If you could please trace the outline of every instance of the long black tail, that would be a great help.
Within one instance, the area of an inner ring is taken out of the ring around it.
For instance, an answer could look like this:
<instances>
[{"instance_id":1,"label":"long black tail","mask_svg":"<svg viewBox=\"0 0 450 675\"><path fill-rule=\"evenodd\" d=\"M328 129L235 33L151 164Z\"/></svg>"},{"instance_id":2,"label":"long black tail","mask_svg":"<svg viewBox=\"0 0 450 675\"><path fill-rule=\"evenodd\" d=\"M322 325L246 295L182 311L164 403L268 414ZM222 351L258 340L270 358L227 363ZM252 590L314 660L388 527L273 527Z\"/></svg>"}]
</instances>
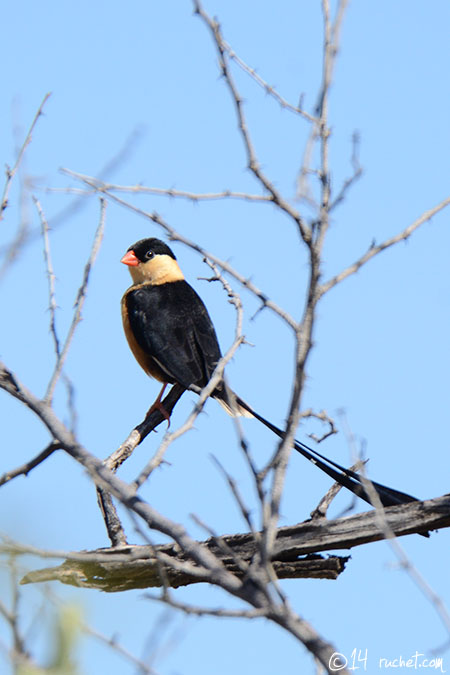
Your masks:
<instances>
[{"instance_id":1,"label":"long black tail","mask_svg":"<svg viewBox=\"0 0 450 675\"><path fill-rule=\"evenodd\" d=\"M353 471L345 468L316 451L300 441L294 440L293 445L296 451L301 454L328 475L336 482L349 490L354 494L372 505L372 501L369 494L364 485L364 479L360 475ZM380 484L374 481L370 481L373 488L379 496L381 503L385 506L390 506L409 503L418 501L415 497ZM254 410L244 401L240 397L236 396L236 401L238 405L258 420L280 438L284 439L284 432L260 415Z\"/></svg>"}]
</instances>

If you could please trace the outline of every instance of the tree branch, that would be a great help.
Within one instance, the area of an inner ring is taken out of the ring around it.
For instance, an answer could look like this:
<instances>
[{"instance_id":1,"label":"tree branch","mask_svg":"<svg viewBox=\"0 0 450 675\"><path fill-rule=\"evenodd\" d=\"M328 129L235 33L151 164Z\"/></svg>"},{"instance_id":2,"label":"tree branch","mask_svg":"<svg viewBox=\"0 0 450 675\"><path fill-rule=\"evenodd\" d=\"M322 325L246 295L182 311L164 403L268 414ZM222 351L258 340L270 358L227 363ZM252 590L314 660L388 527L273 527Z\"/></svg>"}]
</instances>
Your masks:
<instances>
[{"instance_id":1,"label":"tree branch","mask_svg":"<svg viewBox=\"0 0 450 675\"><path fill-rule=\"evenodd\" d=\"M247 155L248 167L263 187L271 196L274 203L296 223L303 240L308 246L311 241L311 231L298 211L288 203L262 170L254 149L247 123L243 110L243 101L228 67L227 56L229 49L222 36L219 23L210 17L204 9L199 0L193 0L195 13L199 15L211 32L217 49L220 68L230 92L233 101L235 105L239 128Z\"/></svg>"},{"instance_id":2,"label":"tree branch","mask_svg":"<svg viewBox=\"0 0 450 675\"><path fill-rule=\"evenodd\" d=\"M2 196L0 202L0 222L3 218L4 212L8 205L8 198L10 186L15 174L19 168L21 162L26 149L32 139L32 135L35 127L40 117L43 113L43 109L47 101L51 95L51 93L47 93L41 103L31 125L17 156L17 158L12 168L8 167L6 169L6 179Z\"/></svg>"},{"instance_id":3,"label":"tree branch","mask_svg":"<svg viewBox=\"0 0 450 675\"><path fill-rule=\"evenodd\" d=\"M96 231L88 260L85 266L82 283L78 291L75 303L73 318L64 344L57 357L54 371L48 385L45 400L51 403L55 387L58 379L60 375L77 326L81 320L81 314L86 296L90 273L98 253L103 236L105 221L105 216L106 202L102 198L100 201L100 217L98 226Z\"/></svg>"},{"instance_id":4,"label":"tree branch","mask_svg":"<svg viewBox=\"0 0 450 675\"><path fill-rule=\"evenodd\" d=\"M372 243L368 251L351 265L335 276L328 281L322 284L319 289L320 296L322 296L339 283L356 272L371 259L388 248L400 242L408 239L415 230L428 221L435 215L450 205L450 197L447 197L434 207L426 211L405 229L399 233L379 244Z\"/></svg>"},{"instance_id":5,"label":"tree branch","mask_svg":"<svg viewBox=\"0 0 450 675\"><path fill-rule=\"evenodd\" d=\"M165 570L170 586L175 587L210 580L206 575L194 574L183 566L190 558L173 543L156 546L130 546L119 549L101 549L84 553L87 559L82 559L83 553L78 554L79 560L68 559L61 566L30 572L21 583L32 583L57 579L63 583L114 592L136 588L161 587L161 576L158 566L163 560ZM321 518L278 529L273 549L272 564L278 578L336 578L344 569L348 558L333 557L325 559L315 554L325 551L347 549L385 539L386 535L379 523L376 510L331 520ZM389 528L396 537L450 527L450 494L435 499L384 508L384 517ZM236 559L251 562L259 549L259 533L249 533L213 537L197 543L215 555L228 571L242 579L245 573L236 564Z\"/></svg>"},{"instance_id":6,"label":"tree branch","mask_svg":"<svg viewBox=\"0 0 450 675\"><path fill-rule=\"evenodd\" d=\"M40 464L57 450L62 448L61 444L53 440L47 447L34 458L31 460L11 471L7 472L0 477L0 487L15 478L21 475L27 476L29 472Z\"/></svg>"}]
</instances>

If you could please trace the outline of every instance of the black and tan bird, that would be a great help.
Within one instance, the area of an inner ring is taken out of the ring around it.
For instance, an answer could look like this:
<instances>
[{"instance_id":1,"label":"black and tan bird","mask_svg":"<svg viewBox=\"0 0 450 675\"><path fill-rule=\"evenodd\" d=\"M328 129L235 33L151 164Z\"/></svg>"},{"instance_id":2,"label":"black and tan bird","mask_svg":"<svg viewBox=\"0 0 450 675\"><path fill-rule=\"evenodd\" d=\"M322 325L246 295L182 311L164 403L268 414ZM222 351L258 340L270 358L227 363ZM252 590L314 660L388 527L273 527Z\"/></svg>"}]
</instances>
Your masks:
<instances>
[{"instance_id":1,"label":"black and tan bird","mask_svg":"<svg viewBox=\"0 0 450 675\"><path fill-rule=\"evenodd\" d=\"M177 383L186 389L199 393L207 384L221 356L221 352L214 327L204 303L192 287L186 282L173 252L165 243L155 238L147 238L133 244L120 261L128 266L133 282L122 298L122 316L125 333L130 347L136 359L145 372L162 383L161 392L150 410L160 407L164 415L161 398L166 385ZM339 465L301 442L295 440L293 445L295 449L341 485L369 503L371 499L365 488L363 479L356 473ZM285 435L281 430L255 411L229 388L224 378L211 394L229 413L254 417L281 438ZM383 505L388 506L416 501L414 497L377 483L371 482Z\"/></svg>"}]
</instances>

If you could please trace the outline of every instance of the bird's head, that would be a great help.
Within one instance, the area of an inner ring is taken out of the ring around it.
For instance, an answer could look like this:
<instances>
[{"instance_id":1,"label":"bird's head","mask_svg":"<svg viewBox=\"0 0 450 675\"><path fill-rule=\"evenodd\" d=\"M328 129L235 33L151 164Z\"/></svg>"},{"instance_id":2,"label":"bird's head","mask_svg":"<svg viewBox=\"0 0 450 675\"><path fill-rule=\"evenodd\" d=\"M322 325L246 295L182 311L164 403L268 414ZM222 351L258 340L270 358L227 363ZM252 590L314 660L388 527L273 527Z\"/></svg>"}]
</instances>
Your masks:
<instances>
[{"instance_id":1,"label":"bird's head","mask_svg":"<svg viewBox=\"0 0 450 675\"><path fill-rule=\"evenodd\" d=\"M121 262L127 265L133 280L134 284L149 283L155 285L173 282L185 279L184 278L175 256L171 249L163 242L155 238L148 238L141 240L130 246L125 255L122 257Z\"/></svg>"}]
</instances>

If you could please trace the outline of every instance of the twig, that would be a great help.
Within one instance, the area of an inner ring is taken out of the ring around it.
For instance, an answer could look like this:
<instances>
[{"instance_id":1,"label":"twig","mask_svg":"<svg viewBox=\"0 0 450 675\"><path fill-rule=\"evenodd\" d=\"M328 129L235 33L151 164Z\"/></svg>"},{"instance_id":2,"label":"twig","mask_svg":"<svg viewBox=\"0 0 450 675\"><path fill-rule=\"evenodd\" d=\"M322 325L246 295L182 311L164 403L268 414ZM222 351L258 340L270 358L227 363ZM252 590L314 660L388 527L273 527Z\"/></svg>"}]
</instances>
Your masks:
<instances>
[{"instance_id":1,"label":"twig","mask_svg":"<svg viewBox=\"0 0 450 675\"><path fill-rule=\"evenodd\" d=\"M81 319L81 313L86 297L88 283L91 269L95 261L103 236L105 220L106 202L104 199L100 199L100 217L99 224L96 231L88 260L85 266L82 283L78 291L75 303L72 321L65 341L56 363L54 371L48 385L44 400L48 402L51 402L56 384L61 372L76 329Z\"/></svg>"},{"instance_id":2,"label":"twig","mask_svg":"<svg viewBox=\"0 0 450 675\"><path fill-rule=\"evenodd\" d=\"M298 211L287 202L264 173L258 161L250 135L243 109L243 102L227 64L228 45L224 42L218 22L212 19L203 8L199 0L193 0L195 11L209 28L214 40L217 49L220 69L230 92L236 111L240 133L247 153L248 167L262 186L272 197L273 202L295 222L304 241L309 247L311 240L311 232Z\"/></svg>"},{"instance_id":3,"label":"twig","mask_svg":"<svg viewBox=\"0 0 450 675\"><path fill-rule=\"evenodd\" d=\"M62 448L61 444L53 440L46 448L33 459L26 463L11 471L7 472L0 477L0 487L15 478L21 475L27 476L30 471L39 465L52 454L57 450Z\"/></svg>"},{"instance_id":4,"label":"twig","mask_svg":"<svg viewBox=\"0 0 450 675\"><path fill-rule=\"evenodd\" d=\"M60 343L56 329L56 312L57 306L55 296L55 275L53 269L50 251L49 232L48 223L39 200L33 196L33 199L41 221L42 234L44 243L44 259L46 267L48 282L49 305L50 319L50 332L53 339L56 357L57 361L60 357Z\"/></svg>"},{"instance_id":5,"label":"twig","mask_svg":"<svg viewBox=\"0 0 450 675\"><path fill-rule=\"evenodd\" d=\"M375 511L375 516L377 524L384 537L398 560L401 568L405 570L415 585L426 599L430 602L444 627L447 632L448 637L444 646L438 648L437 651L450 645L450 615L445 605L442 600L435 592L411 561L398 540L398 533L394 531L392 524L389 520L389 513L383 505L370 479L365 477L365 466L366 462L362 462L361 471L365 489L369 496ZM349 446L354 451L354 443L355 439L345 414L341 413L341 418ZM428 535L426 531L422 534Z\"/></svg>"},{"instance_id":6,"label":"twig","mask_svg":"<svg viewBox=\"0 0 450 675\"><path fill-rule=\"evenodd\" d=\"M166 434L158 450L150 461L139 474L133 482L133 485L137 491L148 478L152 472L161 462L164 455L168 448L174 441L193 427L195 421L202 410L207 400L223 378L223 373L225 366L231 359L243 341L243 336L235 339L233 343L226 353L218 363L207 385L201 390L196 391L199 395L198 399L192 411L184 423L176 431Z\"/></svg>"},{"instance_id":7,"label":"twig","mask_svg":"<svg viewBox=\"0 0 450 675\"><path fill-rule=\"evenodd\" d=\"M121 446L104 461L105 466L113 472L116 472L120 465L130 457L134 450L156 426L165 420L160 410L155 409L150 415L146 416L143 422L139 426L135 427ZM103 516L107 533L113 547L122 546L126 544L127 540L124 529L119 518L110 494L101 487L97 487L97 494L99 506ZM170 414L179 399L185 391L180 385L174 385L162 403L166 411Z\"/></svg>"},{"instance_id":8,"label":"twig","mask_svg":"<svg viewBox=\"0 0 450 675\"><path fill-rule=\"evenodd\" d=\"M112 547L120 547L125 545L128 543L124 528L119 517L111 496L109 492L100 487L97 487L97 501L103 517L108 536Z\"/></svg>"},{"instance_id":9,"label":"twig","mask_svg":"<svg viewBox=\"0 0 450 675\"><path fill-rule=\"evenodd\" d=\"M86 624L82 624L81 629L82 627L83 632L109 647L118 654L130 662L134 666L138 668L139 675L156 675L157 672L150 666L141 659L133 654L120 643L115 635L108 637Z\"/></svg>"},{"instance_id":10,"label":"twig","mask_svg":"<svg viewBox=\"0 0 450 675\"><path fill-rule=\"evenodd\" d=\"M125 441L105 460L105 464L111 471L115 472L120 466L132 453L137 446L160 424L166 420L159 409L156 409L132 430ZM163 399L162 404L165 410L170 414L178 401L186 390L180 385L177 384L172 387L167 396Z\"/></svg>"},{"instance_id":11,"label":"twig","mask_svg":"<svg viewBox=\"0 0 450 675\"><path fill-rule=\"evenodd\" d=\"M352 138L352 160L353 172L351 176L345 180L338 194L333 199L330 205L330 212L334 210L345 198L347 193L351 187L364 173L359 161L359 134L355 132Z\"/></svg>"},{"instance_id":12,"label":"twig","mask_svg":"<svg viewBox=\"0 0 450 675\"><path fill-rule=\"evenodd\" d=\"M379 497L369 478L364 481L364 486L371 500L375 510L375 516L377 524L390 547L399 562L400 567L404 569L415 585L426 599L430 602L447 633L447 639L444 645L437 647L434 651L440 651L449 647L450 643L450 615L443 601L414 565L399 542L388 516L388 512L381 502ZM364 465L362 473L364 478Z\"/></svg>"},{"instance_id":13,"label":"twig","mask_svg":"<svg viewBox=\"0 0 450 675\"><path fill-rule=\"evenodd\" d=\"M311 439L318 443L322 442L329 437L338 433L333 419L327 414L325 410L319 411L321 412L316 412L310 408L311 409L304 410L300 412L300 419L315 418L328 425L329 429L323 435L319 437L312 433L308 434Z\"/></svg>"},{"instance_id":14,"label":"twig","mask_svg":"<svg viewBox=\"0 0 450 675\"><path fill-rule=\"evenodd\" d=\"M211 455L211 458L215 463L226 480L229 487L237 503L244 520L249 528L250 532L255 533L255 528L253 524L250 511L247 507L240 493L235 480L233 478L225 469L218 459L213 455Z\"/></svg>"},{"instance_id":15,"label":"twig","mask_svg":"<svg viewBox=\"0 0 450 675\"><path fill-rule=\"evenodd\" d=\"M279 103L281 107L301 116L308 121L312 123L316 122L317 118L309 114L300 106L294 106L281 96L274 86L270 85L252 68L245 63L234 51L226 40L222 39L222 43L231 61L233 61L257 83L267 94L275 99Z\"/></svg>"},{"instance_id":16,"label":"twig","mask_svg":"<svg viewBox=\"0 0 450 675\"><path fill-rule=\"evenodd\" d=\"M190 516L195 523L207 533L215 544L221 556L231 560L236 569L242 575L248 578L251 577L248 559L247 561L242 558L231 548L227 544L225 537L219 535L209 526L197 516L191 513Z\"/></svg>"},{"instance_id":17,"label":"twig","mask_svg":"<svg viewBox=\"0 0 450 675\"><path fill-rule=\"evenodd\" d=\"M278 315L295 331L297 327L297 323L289 313L284 310L275 303L249 279L240 274L230 265L189 239L179 233L172 227L156 212L150 213L130 203L123 200L117 196L103 188L97 179L74 172L68 169L61 169L62 172L74 178L83 182L100 192L110 200L150 220L162 228L166 233L171 241L177 241L192 249L199 253L202 257L210 260L217 264L221 269L234 278L243 286L257 297L261 302L263 307L266 307Z\"/></svg>"},{"instance_id":18,"label":"twig","mask_svg":"<svg viewBox=\"0 0 450 675\"><path fill-rule=\"evenodd\" d=\"M19 252L21 253L25 250L26 246L35 241L41 236L41 227L29 229L26 225L21 225L12 244L0 245L0 256L6 257L0 268L0 279L5 275L10 265L17 261ZM118 166L122 166L133 149L141 135L140 129L135 129L127 137L122 146L119 150L113 157L109 158L102 168L100 168L97 176L106 178L108 174L113 173ZM63 208L48 220L51 231L64 224L67 219L73 216L81 210L85 203L85 198L89 193L86 191L79 191L80 199L75 199L67 206ZM94 194L95 190L90 193Z\"/></svg>"},{"instance_id":19,"label":"twig","mask_svg":"<svg viewBox=\"0 0 450 675\"><path fill-rule=\"evenodd\" d=\"M119 192L133 194L148 194L173 198L185 199L193 202L204 201L212 201L228 199L234 199L253 202L263 202L273 204L273 198L269 195L261 195L235 191L231 190L225 190L217 192L199 193L171 188L160 188L141 185L131 185L129 186L110 183L101 183L99 180L99 189L106 190L110 192ZM91 195L95 193L95 189L87 190L72 188L47 188L47 192L61 192L70 194L85 195Z\"/></svg>"},{"instance_id":20,"label":"twig","mask_svg":"<svg viewBox=\"0 0 450 675\"><path fill-rule=\"evenodd\" d=\"M229 610L218 608L217 609L204 607L198 607L174 600L172 594L164 595L164 596L145 593L143 597L152 601L161 602L181 611L188 615L199 616L209 616L219 618L248 618L250 619L265 616L265 611L261 609L245 610Z\"/></svg>"},{"instance_id":21,"label":"twig","mask_svg":"<svg viewBox=\"0 0 450 675\"><path fill-rule=\"evenodd\" d=\"M16 161L12 168L8 167L6 169L6 181L0 203L0 222L3 218L3 214L8 205L8 199L11 183L19 167L26 149L32 139L32 134L39 118L43 113L43 109L51 94L52 93L47 93L42 101L34 118L16 159Z\"/></svg>"},{"instance_id":22,"label":"twig","mask_svg":"<svg viewBox=\"0 0 450 675\"><path fill-rule=\"evenodd\" d=\"M363 255L351 265L319 287L318 291L321 297L339 283L356 272L371 259L388 248L400 242L408 239L413 232L450 204L450 197L447 197L434 207L427 210L405 229L399 233L379 244L373 243L364 255Z\"/></svg>"},{"instance_id":23,"label":"twig","mask_svg":"<svg viewBox=\"0 0 450 675\"><path fill-rule=\"evenodd\" d=\"M11 556L8 562L10 580L11 598L11 606L10 610L0 599L0 614L9 626L11 631L13 644L9 654L11 659L15 666L27 666L32 667L34 664L26 647L25 639L20 629L20 604L21 598L18 587L17 580L17 570L14 556Z\"/></svg>"},{"instance_id":24,"label":"twig","mask_svg":"<svg viewBox=\"0 0 450 675\"><path fill-rule=\"evenodd\" d=\"M116 635L109 637L105 635L86 623L80 620L80 628L87 636L99 641L138 668L139 675L156 675L156 671L145 662L133 654L120 643ZM42 588L42 592L44 600L49 603L60 612L64 607L66 603L63 599L53 592L52 588L47 584Z\"/></svg>"},{"instance_id":25,"label":"twig","mask_svg":"<svg viewBox=\"0 0 450 675\"><path fill-rule=\"evenodd\" d=\"M310 513L311 519L314 520L317 518L324 518L331 503L343 487L338 483L334 483L327 492L324 496L319 502L315 509ZM350 467L350 470L357 472L361 469L368 460L363 461L359 461Z\"/></svg>"}]
</instances>

